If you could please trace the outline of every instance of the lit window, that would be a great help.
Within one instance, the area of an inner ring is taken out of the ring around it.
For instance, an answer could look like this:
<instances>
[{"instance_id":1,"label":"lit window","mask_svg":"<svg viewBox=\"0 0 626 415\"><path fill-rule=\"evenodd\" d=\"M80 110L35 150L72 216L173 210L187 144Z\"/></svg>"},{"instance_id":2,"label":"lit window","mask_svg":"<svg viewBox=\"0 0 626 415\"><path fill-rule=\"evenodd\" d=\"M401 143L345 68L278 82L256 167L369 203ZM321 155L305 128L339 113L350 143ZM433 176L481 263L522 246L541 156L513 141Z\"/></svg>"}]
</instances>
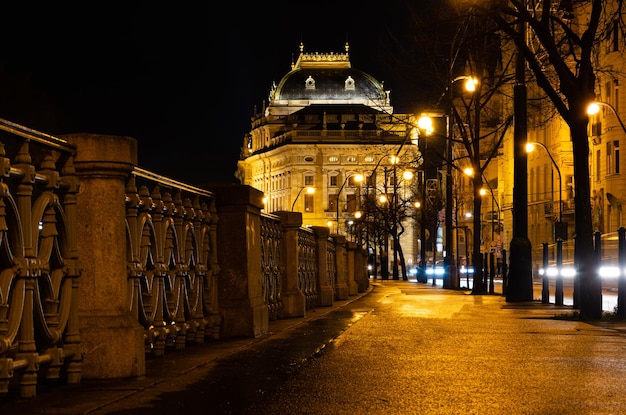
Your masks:
<instances>
[{"instance_id":1,"label":"lit window","mask_svg":"<svg viewBox=\"0 0 626 415\"><path fill-rule=\"evenodd\" d=\"M305 88L308 89L315 89L315 80L310 76L306 79L305 84Z\"/></svg>"},{"instance_id":2,"label":"lit window","mask_svg":"<svg viewBox=\"0 0 626 415\"><path fill-rule=\"evenodd\" d=\"M329 162L338 162L338 157L336 156L331 156L328 158Z\"/></svg>"},{"instance_id":3,"label":"lit window","mask_svg":"<svg viewBox=\"0 0 626 415\"><path fill-rule=\"evenodd\" d=\"M314 212L314 195L312 194L305 194L304 197L304 208L305 212Z\"/></svg>"},{"instance_id":4,"label":"lit window","mask_svg":"<svg viewBox=\"0 0 626 415\"><path fill-rule=\"evenodd\" d=\"M329 194L328 197L328 210L331 211L335 211L337 207L337 194Z\"/></svg>"},{"instance_id":5,"label":"lit window","mask_svg":"<svg viewBox=\"0 0 626 415\"><path fill-rule=\"evenodd\" d=\"M617 140L607 142L607 174L617 174L620 172L619 165L619 141Z\"/></svg>"},{"instance_id":6,"label":"lit window","mask_svg":"<svg viewBox=\"0 0 626 415\"><path fill-rule=\"evenodd\" d=\"M355 83L354 79L350 76L348 76L345 82L345 89L348 90L354 90L355 88Z\"/></svg>"},{"instance_id":7,"label":"lit window","mask_svg":"<svg viewBox=\"0 0 626 415\"><path fill-rule=\"evenodd\" d=\"M357 195L355 194L347 194L347 211L351 212L355 212L358 208L358 203Z\"/></svg>"}]
</instances>

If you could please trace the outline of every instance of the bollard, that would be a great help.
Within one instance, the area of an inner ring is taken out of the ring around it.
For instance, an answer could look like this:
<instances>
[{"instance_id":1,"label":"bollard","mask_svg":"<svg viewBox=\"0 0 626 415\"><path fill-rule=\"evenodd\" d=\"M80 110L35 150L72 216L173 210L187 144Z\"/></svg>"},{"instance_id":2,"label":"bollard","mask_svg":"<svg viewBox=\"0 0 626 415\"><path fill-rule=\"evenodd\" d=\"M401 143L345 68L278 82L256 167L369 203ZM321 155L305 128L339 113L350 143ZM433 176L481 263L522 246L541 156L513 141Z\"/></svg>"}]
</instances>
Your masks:
<instances>
[{"instance_id":1,"label":"bollard","mask_svg":"<svg viewBox=\"0 0 626 415\"><path fill-rule=\"evenodd\" d=\"M548 245L547 241L542 243L543 255L543 270L544 270L542 278L542 304L549 304L549 278L547 270L549 265L548 260Z\"/></svg>"},{"instance_id":2,"label":"bollard","mask_svg":"<svg viewBox=\"0 0 626 415\"><path fill-rule=\"evenodd\" d=\"M508 282L507 258L507 251L503 249L502 252L502 268L501 272L503 284L502 282L502 295L506 296L507 292Z\"/></svg>"},{"instance_id":3,"label":"bollard","mask_svg":"<svg viewBox=\"0 0 626 415\"><path fill-rule=\"evenodd\" d=\"M617 282L617 314L620 318L626 316L626 276L624 271L626 268L626 244L625 240L626 234L626 229L622 225L617 231L617 241L618 243L617 260L619 264L619 276Z\"/></svg>"},{"instance_id":4,"label":"bollard","mask_svg":"<svg viewBox=\"0 0 626 415\"><path fill-rule=\"evenodd\" d=\"M489 255L489 265L490 269L489 276L490 274L489 288L489 292L492 294L496 293L495 292L494 286L495 272L495 255L492 251Z\"/></svg>"},{"instance_id":5,"label":"bollard","mask_svg":"<svg viewBox=\"0 0 626 415\"><path fill-rule=\"evenodd\" d=\"M561 239L557 239L557 255L556 259L557 263L557 272L555 292L555 304L559 306L563 306L563 278L561 273L562 265L562 245L563 241Z\"/></svg>"}]
</instances>

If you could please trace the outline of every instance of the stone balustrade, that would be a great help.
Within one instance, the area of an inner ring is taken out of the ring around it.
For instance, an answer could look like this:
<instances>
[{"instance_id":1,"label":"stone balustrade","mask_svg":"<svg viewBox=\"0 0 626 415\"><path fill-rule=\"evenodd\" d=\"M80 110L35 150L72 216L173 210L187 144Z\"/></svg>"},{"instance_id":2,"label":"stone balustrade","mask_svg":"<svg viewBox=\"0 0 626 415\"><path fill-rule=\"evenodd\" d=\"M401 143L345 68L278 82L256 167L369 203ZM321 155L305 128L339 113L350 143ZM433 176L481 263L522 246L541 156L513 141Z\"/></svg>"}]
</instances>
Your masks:
<instances>
[{"instance_id":1,"label":"stone balustrade","mask_svg":"<svg viewBox=\"0 0 626 415\"><path fill-rule=\"evenodd\" d=\"M142 377L146 374L147 356L158 358L166 353L221 338L265 335L271 320L303 317L309 312L368 289L367 255L364 249L323 227L303 228L300 212L263 213L262 192L244 185L216 185L199 188L141 169L137 164L137 141L129 137L82 134L55 137L0 119L0 293L0 395L13 392L23 398L36 397L39 381L77 383L87 380Z\"/></svg>"}]
</instances>

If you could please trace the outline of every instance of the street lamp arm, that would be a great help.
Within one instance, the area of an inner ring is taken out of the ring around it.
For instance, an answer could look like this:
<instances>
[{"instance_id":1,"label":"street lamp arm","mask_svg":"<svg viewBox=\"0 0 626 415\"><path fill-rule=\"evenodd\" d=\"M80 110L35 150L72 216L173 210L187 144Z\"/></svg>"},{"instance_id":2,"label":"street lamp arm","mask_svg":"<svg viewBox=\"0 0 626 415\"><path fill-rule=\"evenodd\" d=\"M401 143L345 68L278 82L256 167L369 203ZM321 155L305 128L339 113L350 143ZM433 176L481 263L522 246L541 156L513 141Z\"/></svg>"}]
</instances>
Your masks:
<instances>
[{"instance_id":1,"label":"street lamp arm","mask_svg":"<svg viewBox=\"0 0 626 415\"><path fill-rule=\"evenodd\" d=\"M292 213L294 210L295 205L299 197L302 192L306 187L307 186L305 186L301 188L297 194L296 198L295 198L291 208Z\"/></svg>"},{"instance_id":2,"label":"street lamp arm","mask_svg":"<svg viewBox=\"0 0 626 415\"><path fill-rule=\"evenodd\" d=\"M590 104L588 108L587 113L591 115L597 113L598 109L597 110L597 106L603 106L609 108L613 114L614 114L618 121L624 133L626 133L626 127L624 124L615 107L608 103L600 101L595 101Z\"/></svg>"},{"instance_id":3,"label":"street lamp arm","mask_svg":"<svg viewBox=\"0 0 626 415\"><path fill-rule=\"evenodd\" d=\"M339 208L340 196L342 191L347 183L351 177L359 177L361 178L357 181L361 181L364 179L362 175L358 173L354 173L347 176L339 189L338 194L337 192L336 209L336 215L337 233L339 233Z\"/></svg>"},{"instance_id":4,"label":"street lamp arm","mask_svg":"<svg viewBox=\"0 0 626 415\"><path fill-rule=\"evenodd\" d=\"M493 189L490 185L488 180L487 179L483 174L484 183L486 184L489 189L490 192L493 200L495 203L498 210L499 212L500 210L500 206L494 194Z\"/></svg>"},{"instance_id":5,"label":"street lamp arm","mask_svg":"<svg viewBox=\"0 0 626 415\"><path fill-rule=\"evenodd\" d=\"M562 219L562 177L560 169L546 145L540 142L531 142L528 144L538 145L544 149L548 155L551 161L557 172L558 177L559 181L559 223Z\"/></svg>"}]
</instances>

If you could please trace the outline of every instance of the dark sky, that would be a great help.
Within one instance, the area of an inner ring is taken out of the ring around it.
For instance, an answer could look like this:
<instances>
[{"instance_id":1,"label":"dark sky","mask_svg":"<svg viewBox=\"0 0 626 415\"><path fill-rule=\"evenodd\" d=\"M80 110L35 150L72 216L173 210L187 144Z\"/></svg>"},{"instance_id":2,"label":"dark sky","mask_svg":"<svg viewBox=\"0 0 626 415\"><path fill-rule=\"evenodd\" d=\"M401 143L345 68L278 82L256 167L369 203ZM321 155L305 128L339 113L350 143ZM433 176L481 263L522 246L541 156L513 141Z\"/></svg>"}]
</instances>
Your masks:
<instances>
[{"instance_id":1,"label":"dark sky","mask_svg":"<svg viewBox=\"0 0 626 415\"><path fill-rule=\"evenodd\" d=\"M385 88L391 91L391 101L395 112L408 112L416 110L416 102L421 100L420 89L428 86L420 83L419 69L414 65L420 56L412 49L417 38L411 31L415 29L407 4L417 8L426 20L432 20L426 9L429 4L440 3L426 0L389 0L375 3L350 0L319 0L310 2L291 1L287 2L257 2L242 9L242 14L233 12L229 26L228 47L230 80L235 92L230 97L233 110L230 114L228 138L241 143L245 133L250 130L250 119L255 105L260 112L263 100L267 100L272 82L278 83L290 70L292 59L298 59L300 41L304 44L305 52L344 52L344 45L347 40L350 45L350 59L353 67L368 73L378 80L384 82Z\"/></svg>"},{"instance_id":2,"label":"dark sky","mask_svg":"<svg viewBox=\"0 0 626 415\"><path fill-rule=\"evenodd\" d=\"M368 2L343 0L306 2L290 1L270 1L247 4L232 2L219 6L206 0L195 2L116 1L79 3L47 2L35 6L23 2L4 8L0 34L3 52L0 58L0 117L54 135L81 132L131 136L139 141L139 166L166 176L193 184L221 181L233 182L243 136L249 129L254 106L261 108L273 81L278 82L289 71L292 57L297 58L299 42L303 42L307 52L342 52L347 39L353 66L372 75L391 90L392 105L403 111L410 110L412 98L407 99L407 86L399 75L399 54L391 38L405 26L405 0L392 0L370 6Z\"/></svg>"}]
</instances>

